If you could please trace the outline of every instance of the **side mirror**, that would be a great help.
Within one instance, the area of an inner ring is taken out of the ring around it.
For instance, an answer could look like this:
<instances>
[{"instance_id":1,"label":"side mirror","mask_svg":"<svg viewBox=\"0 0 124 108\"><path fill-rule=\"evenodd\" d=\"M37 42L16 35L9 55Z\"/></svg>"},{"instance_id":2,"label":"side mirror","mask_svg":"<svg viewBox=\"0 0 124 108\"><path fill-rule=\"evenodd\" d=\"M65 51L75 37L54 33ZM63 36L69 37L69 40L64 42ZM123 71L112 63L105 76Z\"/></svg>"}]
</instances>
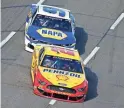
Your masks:
<instances>
[{"instance_id":1,"label":"side mirror","mask_svg":"<svg viewBox=\"0 0 124 108\"><path fill-rule=\"evenodd\" d=\"M29 21L28 22L30 26L32 19L33 18L29 18Z\"/></svg>"}]
</instances>

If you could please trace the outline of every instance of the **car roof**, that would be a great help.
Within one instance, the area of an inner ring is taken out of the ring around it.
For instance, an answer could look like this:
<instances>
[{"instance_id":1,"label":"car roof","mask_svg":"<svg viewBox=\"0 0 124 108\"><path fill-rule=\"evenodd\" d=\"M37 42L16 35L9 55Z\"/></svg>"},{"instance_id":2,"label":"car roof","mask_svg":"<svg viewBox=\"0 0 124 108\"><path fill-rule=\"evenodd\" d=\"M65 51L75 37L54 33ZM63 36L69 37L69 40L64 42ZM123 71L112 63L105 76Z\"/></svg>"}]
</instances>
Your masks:
<instances>
[{"instance_id":1,"label":"car roof","mask_svg":"<svg viewBox=\"0 0 124 108\"><path fill-rule=\"evenodd\" d=\"M72 59L76 60L81 61L80 56L77 50L67 48L63 47L55 46L46 46L44 47L45 51L45 54L48 55L60 57ZM63 53L63 51L64 51L64 52Z\"/></svg>"},{"instance_id":2,"label":"car roof","mask_svg":"<svg viewBox=\"0 0 124 108\"><path fill-rule=\"evenodd\" d=\"M48 16L55 17L59 18L66 19L70 20L69 13L71 11L66 9L53 6L45 5L39 5L38 8L37 14L45 15ZM64 16L60 16L58 12L54 14L51 13L44 10L45 8L49 9L47 8L51 9L49 8L62 11L65 13Z\"/></svg>"}]
</instances>

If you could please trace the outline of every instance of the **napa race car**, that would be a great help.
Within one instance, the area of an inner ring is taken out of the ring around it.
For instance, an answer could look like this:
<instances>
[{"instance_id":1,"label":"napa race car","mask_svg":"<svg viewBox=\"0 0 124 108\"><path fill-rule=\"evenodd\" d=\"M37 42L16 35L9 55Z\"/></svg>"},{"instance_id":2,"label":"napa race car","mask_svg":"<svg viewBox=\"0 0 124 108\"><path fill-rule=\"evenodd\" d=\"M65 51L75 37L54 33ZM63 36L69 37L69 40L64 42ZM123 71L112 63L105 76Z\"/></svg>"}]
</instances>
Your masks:
<instances>
[{"instance_id":1,"label":"napa race car","mask_svg":"<svg viewBox=\"0 0 124 108\"><path fill-rule=\"evenodd\" d=\"M58 100L61 100L71 102L83 102L85 99L88 89L88 82L85 75L84 67L82 63L79 55L77 50L70 49L64 48L66 47L50 46L36 46L33 53L32 57L31 74L33 83L34 93L37 95L46 97L50 98L54 98Z\"/></svg>"},{"instance_id":2,"label":"napa race car","mask_svg":"<svg viewBox=\"0 0 124 108\"><path fill-rule=\"evenodd\" d=\"M30 51L28 52L33 52L34 46L38 44L43 45L47 45L45 44L52 45L56 45L71 48L75 48L76 41L75 34L75 19L70 10L65 9L51 6L45 5L32 4L26 20L25 31L25 50Z\"/></svg>"}]
</instances>

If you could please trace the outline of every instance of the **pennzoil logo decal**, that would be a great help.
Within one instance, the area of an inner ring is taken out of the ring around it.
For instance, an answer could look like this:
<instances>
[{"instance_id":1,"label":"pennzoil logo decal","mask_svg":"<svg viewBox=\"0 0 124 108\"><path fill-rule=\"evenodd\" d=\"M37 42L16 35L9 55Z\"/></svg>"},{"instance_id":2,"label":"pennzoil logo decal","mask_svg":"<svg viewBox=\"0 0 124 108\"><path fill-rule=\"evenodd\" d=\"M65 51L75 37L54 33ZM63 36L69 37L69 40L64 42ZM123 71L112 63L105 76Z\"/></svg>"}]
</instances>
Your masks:
<instances>
[{"instance_id":1,"label":"pennzoil logo decal","mask_svg":"<svg viewBox=\"0 0 124 108\"><path fill-rule=\"evenodd\" d=\"M64 33L58 30L51 29L43 28L42 29L38 29L37 32L44 37L49 38L58 39L56 40L61 40L67 37L68 36Z\"/></svg>"},{"instance_id":2,"label":"pennzoil logo decal","mask_svg":"<svg viewBox=\"0 0 124 108\"><path fill-rule=\"evenodd\" d=\"M62 75L67 75L73 77L80 78L82 77L78 74L64 71L60 70L48 69L43 69L43 72L48 72Z\"/></svg>"}]
</instances>

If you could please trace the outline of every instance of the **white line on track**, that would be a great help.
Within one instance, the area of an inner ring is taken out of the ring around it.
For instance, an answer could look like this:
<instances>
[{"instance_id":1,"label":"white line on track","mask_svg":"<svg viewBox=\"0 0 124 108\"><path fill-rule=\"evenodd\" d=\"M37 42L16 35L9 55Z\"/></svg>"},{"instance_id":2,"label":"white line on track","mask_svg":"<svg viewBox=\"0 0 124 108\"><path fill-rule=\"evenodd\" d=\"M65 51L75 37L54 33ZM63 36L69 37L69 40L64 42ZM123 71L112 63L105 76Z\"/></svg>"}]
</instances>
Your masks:
<instances>
[{"instance_id":1,"label":"white line on track","mask_svg":"<svg viewBox=\"0 0 124 108\"><path fill-rule=\"evenodd\" d=\"M49 105L54 105L56 101L57 100L53 100L53 98L49 103Z\"/></svg>"},{"instance_id":2,"label":"white line on track","mask_svg":"<svg viewBox=\"0 0 124 108\"><path fill-rule=\"evenodd\" d=\"M50 105L54 105L56 102L57 101L53 99L49 102L48 107ZM37 5L41 5L45 0L40 0L37 4Z\"/></svg>"},{"instance_id":3,"label":"white line on track","mask_svg":"<svg viewBox=\"0 0 124 108\"><path fill-rule=\"evenodd\" d=\"M52 99L49 103L49 105L54 105L56 102L56 100ZM40 0L37 4L37 5L41 5L45 0Z\"/></svg>"},{"instance_id":4,"label":"white line on track","mask_svg":"<svg viewBox=\"0 0 124 108\"><path fill-rule=\"evenodd\" d=\"M15 34L17 32L12 31L1 43L0 41L0 48L6 44Z\"/></svg>"},{"instance_id":5,"label":"white line on track","mask_svg":"<svg viewBox=\"0 0 124 108\"><path fill-rule=\"evenodd\" d=\"M97 52L100 48L101 47L95 47L93 50L84 61L83 64L86 65L92 58Z\"/></svg>"},{"instance_id":6,"label":"white line on track","mask_svg":"<svg viewBox=\"0 0 124 108\"><path fill-rule=\"evenodd\" d=\"M54 105L56 102L57 101L52 99L49 103L48 105ZM37 5L41 5L45 0L40 0L37 4Z\"/></svg>"},{"instance_id":7,"label":"white line on track","mask_svg":"<svg viewBox=\"0 0 124 108\"><path fill-rule=\"evenodd\" d=\"M84 61L85 62L83 62L85 66L92 58L93 56L94 58L94 56L100 48L101 47L95 47L91 53L89 55ZM49 105L54 105L56 102L57 101L52 99L49 103Z\"/></svg>"},{"instance_id":8,"label":"white line on track","mask_svg":"<svg viewBox=\"0 0 124 108\"><path fill-rule=\"evenodd\" d=\"M0 41L0 48L4 46L15 34L17 32L12 31L1 43ZM43 3L45 0L41 0L37 3L38 5Z\"/></svg>"},{"instance_id":9,"label":"white line on track","mask_svg":"<svg viewBox=\"0 0 124 108\"><path fill-rule=\"evenodd\" d=\"M122 13L117 19L114 23L110 28L112 30L114 30L117 25L119 24L124 17L124 13Z\"/></svg>"},{"instance_id":10,"label":"white line on track","mask_svg":"<svg viewBox=\"0 0 124 108\"><path fill-rule=\"evenodd\" d=\"M38 5L42 4L45 0L41 0L36 4Z\"/></svg>"}]
</instances>

